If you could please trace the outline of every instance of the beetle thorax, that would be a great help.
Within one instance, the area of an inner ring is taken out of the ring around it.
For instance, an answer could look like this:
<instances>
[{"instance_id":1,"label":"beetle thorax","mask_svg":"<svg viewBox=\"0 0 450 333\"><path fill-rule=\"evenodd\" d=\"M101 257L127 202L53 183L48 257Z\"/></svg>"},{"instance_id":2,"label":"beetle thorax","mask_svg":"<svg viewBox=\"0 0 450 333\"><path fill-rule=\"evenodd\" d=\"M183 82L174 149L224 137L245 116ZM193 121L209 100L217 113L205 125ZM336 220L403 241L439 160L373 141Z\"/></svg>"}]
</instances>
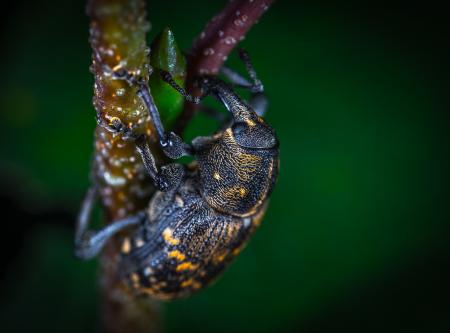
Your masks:
<instances>
[{"instance_id":1,"label":"beetle thorax","mask_svg":"<svg viewBox=\"0 0 450 333\"><path fill-rule=\"evenodd\" d=\"M202 142L197 151L197 156L200 180L200 189L204 198L208 204L219 211L238 216L249 216L255 213L259 207L263 204L271 190L277 163L276 164L277 155L276 150L258 149L247 149L237 144L231 129L227 129L221 134Z\"/></svg>"}]
</instances>

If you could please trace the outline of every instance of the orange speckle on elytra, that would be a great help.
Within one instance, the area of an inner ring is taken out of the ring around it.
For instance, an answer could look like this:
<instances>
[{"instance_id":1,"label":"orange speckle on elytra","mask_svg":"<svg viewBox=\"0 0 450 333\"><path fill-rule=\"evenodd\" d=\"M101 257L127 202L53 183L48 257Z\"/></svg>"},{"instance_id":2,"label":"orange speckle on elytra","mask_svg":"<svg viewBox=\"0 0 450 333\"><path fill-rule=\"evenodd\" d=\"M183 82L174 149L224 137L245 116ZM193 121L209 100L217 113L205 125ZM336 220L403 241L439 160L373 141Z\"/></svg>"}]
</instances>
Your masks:
<instances>
[{"instance_id":1,"label":"orange speckle on elytra","mask_svg":"<svg viewBox=\"0 0 450 333\"><path fill-rule=\"evenodd\" d=\"M223 261L226 257L228 253L227 251L223 251L218 254L216 254L213 258L213 263L217 264Z\"/></svg>"},{"instance_id":2,"label":"orange speckle on elytra","mask_svg":"<svg viewBox=\"0 0 450 333\"><path fill-rule=\"evenodd\" d=\"M163 231L162 235L165 241L171 245L178 245L180 241L179 240L179 239L173 237L173 231L171 228L167 228Z\"/></svg>"},{"instance_id":3,"label":"orange speckle on elytra","mask_svg":"<svg viewBox=\"0 0 450 333\"><path fill-rule=\"evenodd\" d=\"M175 251L170 251L168 254L168 258L175 258L177 260L182 261L184 260L186 256L184 254L177 250L173 250Z\"/></svg>"},{"instance_id":4,"label":"orange speckle on elytra","mask_svg":"<svg viewBox=\"0 0 450 333\"><path fill-rule=\"evenodd\" d=\"M190 262L185 262L180 264L176 267L176 271L179 272L185 270L194 270L198 268L199 266L198 264L194 264Z\"/></svg>"},{"instance_id":5,"label":"orange speckle on elytra","mask_svg":"<svg viewBox=\"0 0 450 333\"><path fill-rule=\"evenodd\" d=\"M129 238L125 238L122 244L121 251L122 253L127 254L130 252L131 248L131 243Z\"/></svg>"},{"instance_id":6,"label":"orange speckle on elytra","mask_svg":"<svg viewBox=\"0 0 450 333\"><path fill-rule=\"evenodd\" d=\"M186 280L182 282L181 282L180 286L183 288L187 287L191 285L192 285L193 281L192 279L187 279L189 280Z\"/></svg>"}]
</instances>

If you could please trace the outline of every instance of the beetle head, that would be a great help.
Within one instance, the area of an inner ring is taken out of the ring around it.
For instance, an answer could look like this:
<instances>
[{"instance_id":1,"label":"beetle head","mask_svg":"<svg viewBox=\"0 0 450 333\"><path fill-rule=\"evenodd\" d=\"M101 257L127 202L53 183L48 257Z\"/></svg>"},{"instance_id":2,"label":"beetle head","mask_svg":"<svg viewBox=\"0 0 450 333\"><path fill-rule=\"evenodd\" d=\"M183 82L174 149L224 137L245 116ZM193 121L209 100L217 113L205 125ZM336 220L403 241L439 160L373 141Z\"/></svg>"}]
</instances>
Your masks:
<instances>
[{"instance_id":1,"label":"beetle head","mask_svg":"<svg viewBox=\"0 0 450 333\"><path fill-rule=\"evenodd\" d=\"M255 114L254 113L254 117L246 118L242 120L235 121L231 127L233 134L236 141L240 146L248 148L259 149L268 149L276 147L278 145L278 141L274 130L269 125L265 123L263 119Z\"/></svg>"}]
</instances>

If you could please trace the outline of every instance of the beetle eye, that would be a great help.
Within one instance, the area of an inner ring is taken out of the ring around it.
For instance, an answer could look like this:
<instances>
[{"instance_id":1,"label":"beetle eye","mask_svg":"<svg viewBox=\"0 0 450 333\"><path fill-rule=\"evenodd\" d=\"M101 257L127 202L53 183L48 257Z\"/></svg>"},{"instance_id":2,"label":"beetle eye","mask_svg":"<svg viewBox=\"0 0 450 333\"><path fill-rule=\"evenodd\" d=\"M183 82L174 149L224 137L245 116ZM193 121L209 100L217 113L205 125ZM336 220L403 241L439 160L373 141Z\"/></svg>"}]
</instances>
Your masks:
<instances>
[{"instance_id":1,"label":"beetle eye","mask_svg":"<svg viewBox=\"0 0 450 333\"><path fill-rule=\"evenodd\" d=\"M232 129L234 136L239 136L244 135L247 129L248 129L248 125L246 123L240 122L236 122L238 123L233 124Z\"/></svg>"},{"instance_id":2,"label":"beetle eye","mask_svg":"<svg viewBox=\"0 0 450 333\"><path fill-rule=\"evenodd\" d=\"M251 126L244 122L236 122L232 127L233 134L236 141L240 146L249 148L262 149L267 149L272 148L276 146L278 141L272 128L265 124L257 123Z\"/></svg>"}]
</instances>

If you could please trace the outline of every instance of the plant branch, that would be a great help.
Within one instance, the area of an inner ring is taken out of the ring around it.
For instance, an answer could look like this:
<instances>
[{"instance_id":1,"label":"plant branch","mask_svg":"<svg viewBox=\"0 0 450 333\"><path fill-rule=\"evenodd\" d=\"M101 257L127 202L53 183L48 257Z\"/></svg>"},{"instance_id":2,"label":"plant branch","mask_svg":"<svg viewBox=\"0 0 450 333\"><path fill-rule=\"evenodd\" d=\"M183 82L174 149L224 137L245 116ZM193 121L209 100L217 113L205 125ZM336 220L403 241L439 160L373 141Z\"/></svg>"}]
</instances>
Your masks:
<instances>
[{"instance_id":1,"label":"plant branch","mask_svg":"<svg viewBox=\"0 0 450 333\"><path fill-rule=\"evenodd\" d=\"M196 77L200 75L216 75L232 50L245 36L249 30L269 8L274 0L235 0L229 2L206 26L199 36L194 40L193 45L188 57L188 64L187 89L189 93L197 96L201 93L193 84ZM178 119L175 127L175 131L181 132L195 113L197 108L193 103L186 102L184 111Z\"/></svg>"},{"instance_id":2,"label":"plant branch","mask_svg":"<svg viewBox=\"0 0 450 333\"><path fill-rule=\"evenodd\" d=\"M145 208L153 191L152 185L147 177L140 158L136 152L134 143L123 139L121 135L111 133L106 128L113 118L119 118L121 122L138 133L146 133L150 139L157 140L151 134L155 132L140 99L136 97L136 88L123 81L113 79L111 71L120 68L133 72L148 80L148 52L145 41L149 26L145 17L145 3L141 0L90 0L87 11L91 21L90 28L90 43L93 51L91 71L95 76L94 97L93 101L99 122L95 134L95 151L92 177L99 188L105 216L105 224L135 213ZM160 327L159 316L159 306L154 300L137 298L125 288L117 273L117 266L120 251L118 241L108 242L101 256L100 286L102 298L101 314L103 331L110 333L115 332L158 332Z\"/></svg>"}]
</instances>

